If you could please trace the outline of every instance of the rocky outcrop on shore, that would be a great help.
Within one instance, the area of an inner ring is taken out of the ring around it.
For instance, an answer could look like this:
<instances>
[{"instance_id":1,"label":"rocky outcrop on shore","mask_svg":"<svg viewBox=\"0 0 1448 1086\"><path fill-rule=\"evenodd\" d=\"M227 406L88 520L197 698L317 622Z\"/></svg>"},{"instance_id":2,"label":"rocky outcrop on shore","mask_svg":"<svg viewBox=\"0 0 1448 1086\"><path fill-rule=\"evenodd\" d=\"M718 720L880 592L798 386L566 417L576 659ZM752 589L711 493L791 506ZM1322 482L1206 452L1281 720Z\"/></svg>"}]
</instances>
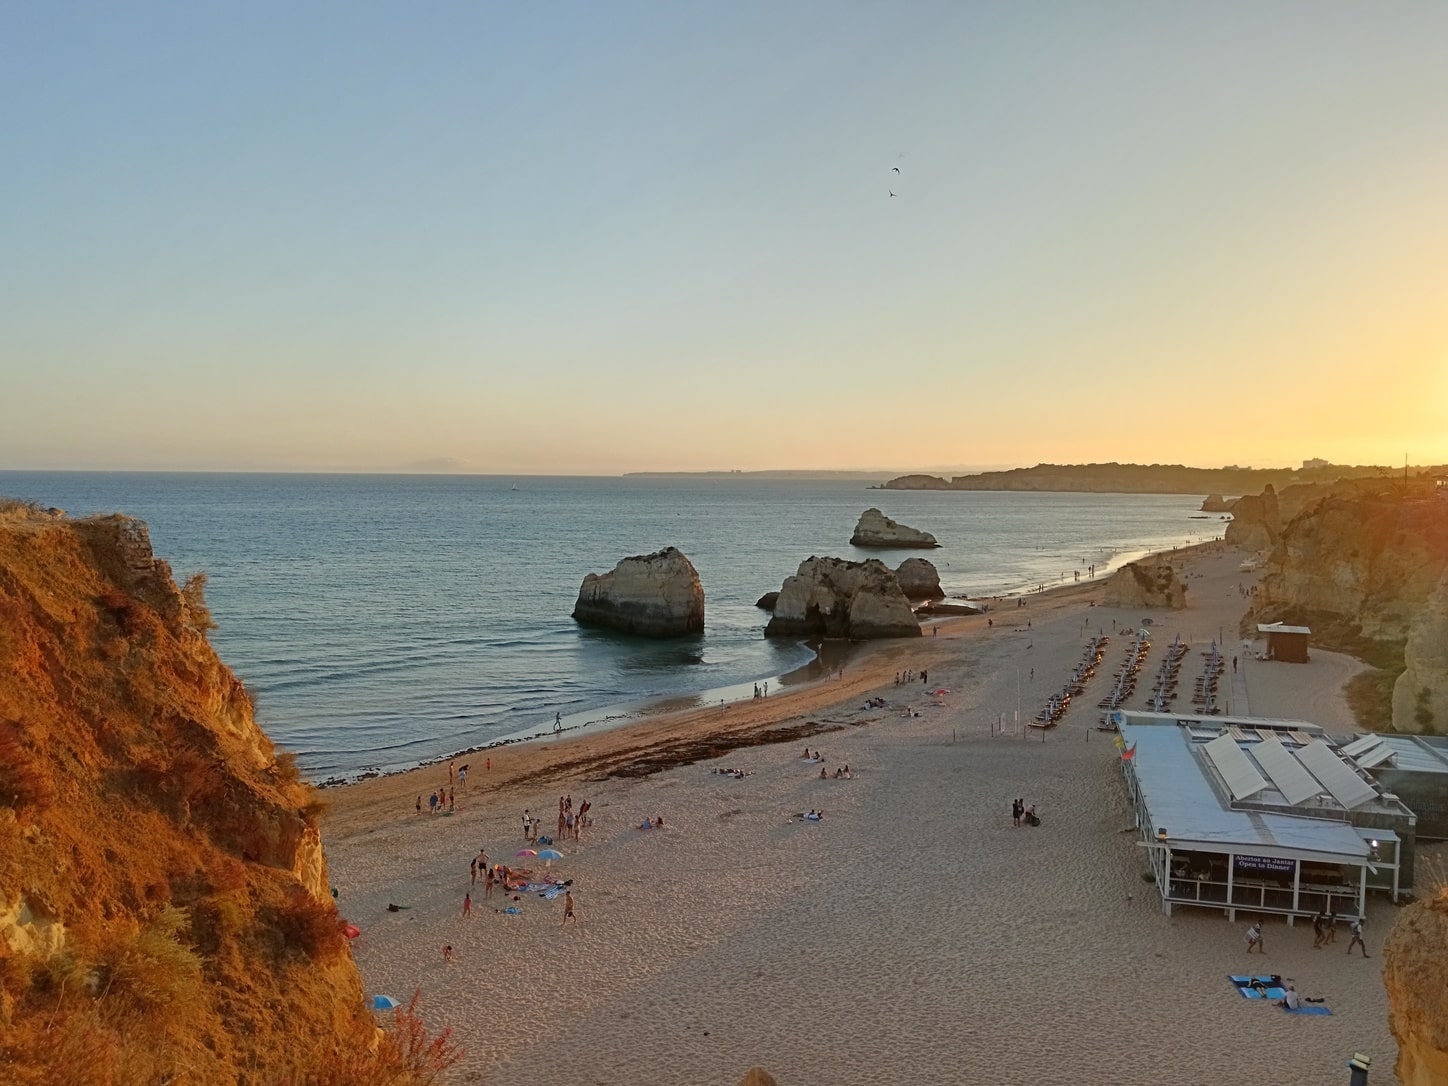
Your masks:
<instances>
[{"instance_id":1,"label":"rocky outcrop on shore","mask_svg":"<svg viewBox=\"0 0 1448 1086\"><path fill-rule=\"evenodd\" d=\"M609 574L588 574L582 583L572 617L581 624L600 626L640 636L662 638L685 636L701 632L704 626L705 596L697 572L687 557L672 546L651 554L623 558Z\"/></svg>"},{"instance_id":2,"label":"rocky outcrop on shore","mask_svg":"<svg viewBox=\"0 0 1448 1086\"><path fill-rule=\"evenodd\" d=\"M1390 1005L1389 1025L1399 1049L1395 1070L1401 1086L1442 1086L1448 1082L1448 891L1431 900L1414 903L1403 910L1383 945L1383 977Z\"/></svg>"},{"instance_id":3,"label":"rocky outcrop on shore","mask_svg":"<svg viewBox=\"0 0 1448 1086\"><path fill-rule=\"evenodd\" d=\"M1145 559L1122 566L1106 584L1104 599L1106 606L1145 609L1183 609L1186 605L1186 586L1177 578L1175 568L1166 559Z\"/></svg>"},{"instance_id":4,"label":"rocky outcrop on shore","mask_svg":"<svg viewBox=\"0 0 1448 1086\"><path fill-rule=\"evenodd\" d=\"M801 564L796 574L785 580L773 616L765 631L768 636L821 636L831 638L861 639L920 637L920 626L894 572L876 558L860 563L829 557L811 557Z\"/></svg>"},{"instance_id":5,"label":"rocky outcrop on shore","mask_svg":"<svg viewBox=\"0 0 1448 1086\"><path fill-rule=\"evenodd\" d=\"M1223 498L1222 494L1211 494L1204 499L1199 511L1211 513L1227 513L1231 511L1235 503L1235 499L1230 501Z\"/></svg>"},{"instance_id":6,"label":"rocky outcrop on shore","mask_svg":"<svg viewBox=\"0 0 1448 1086\"><path fill-rule=\"evenodd\" d=\"M1392 720L1394 730L1399 732L1448 734L1448 572L1444 572L1434 591L1411 625L1404 650L1405 669L1394 685Z\"/></svg>"},{"instance_id":7,"label":"rocky outcrop on shore","mask_svg":"<svg viewBox=\"0 0 1448 1086\"><path fill-rule=\"evenodd\" d=\"M55 1082L114 1072L116 1081L264 1082L311 1079L345 1059L359 1082L379 1042L332 898L318 825L321 804L255 722L251 695L207 643L210 621L199 576L178 587L166 562L154 558L145 524L119 515L75 521L20 503L0 503L0 958L0 1061L10 1082ZM106 1066L78 1065L89 1053Z\"/></svg>"},{"instance_id":8,"label":"rocky outcrop on shore","mask_svg":"<svg viewBox=\"0 0 1448 1086\"><path fill-rule=\"evenodd\" d=\"M1233 520L1227 526L1224 538L1226 543L1254 551L1267 549L1274 545L1280 535L1282 528L1278 499L1273 487L1268 485L1260 495L1247 495L1237 500L1232 509Z\"/></svg>"},{"instance_id":9,"label":"rocky outcrop on shore","mask_svg":"<svg viewBox=\"0 0 1448 1086\"><path fill-rule=\"evenodd\" d=\"M903 525L884 515L878 508L870 508L862 513L850 541L851 545L866 548L932 548L940 546L932 534Z\"/></svg>"},{"instance_id":10,"label":"rocky outcrop on shore","mask_svg":"<svg viewBox=\"0 0 1448 1086\"><path fill-rule=\"evenodd\" d=\"M941 588L938 571L934 564L924 558L912 558L904 560L895 571L903 592L909 600L934 600L944 598L944 593Z\"/></svg>"}]
</instances>

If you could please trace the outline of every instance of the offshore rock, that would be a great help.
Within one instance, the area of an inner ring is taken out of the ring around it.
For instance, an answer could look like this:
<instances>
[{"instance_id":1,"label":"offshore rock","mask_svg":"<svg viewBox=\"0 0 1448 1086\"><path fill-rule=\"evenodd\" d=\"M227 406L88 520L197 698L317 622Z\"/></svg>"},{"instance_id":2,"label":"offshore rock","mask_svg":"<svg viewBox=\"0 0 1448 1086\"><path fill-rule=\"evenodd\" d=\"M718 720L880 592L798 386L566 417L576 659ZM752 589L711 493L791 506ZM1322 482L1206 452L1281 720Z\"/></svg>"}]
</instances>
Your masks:
<instances>
[{"instance_id":1,"label":"offshore rock","mask_svg":"<svg viewBox=\"0 0 1448 1086\"><path fill-rule=\"evenodd\" d=\"M1394 685L1392 724L1396 732L1448 734L1448 572L1445 572L1424 608L1414 621L1407 638L1404 654L1406 668Z\"/></svg>"},{"instance_id":2,"label":"offshore rock","mask_svg":"<svg viewBox=\"0 0 1448 1086\"><path fill-rule=\"evenodd\" d=\"M777 590L763 594L756 602L755 606L760 609L766 610L771 612L775 609L780 594Z\"/></svg>"},{"instance_id":3,"label":"offshore rock","mask_svg":"<svg viewBox=\"0 0 1448 1086\"><path fill-rule=\"evenodd\" d=\"M903 561L896 570L896 575L907 598L913 600L932 600L944 598L937 569L930 561L922 558L913 558Z\"/></svg>"},{"instance_id":4,"label":"offshore rock","mask_svg":"<svg viewBox=\"0 0 1448 1086\"><path fill-rule=\"evenodd\" d=\"M1394 1071L1402 1086L1441 1086L1448 1081L1448 893L1440 892L1435 899L1416 903L1405 908L1385 940L1383 978L1390 1005L1389 1025L1400 1050Z\"/></svg>"},{"instance_id":5,"label":"offshore rock","mask_svg":"<svg viewBox=\"0 0 1448 1086\"><path fill-rule=\"evenodd\" d=\"M1200 508L1200 512L1217 513L1226 513L1232 510L1235 500L1229 501L1224 499L1221 494L1211 494L1205 498Z\"/></svg>"},{"instance_id":6,"label":"offshore rock","mask_svg":"<svg viewBox=\"0 0 1448 1086\"><path fill-rule=\"evenodd\" d=\"M876 558L860 563L829 557L811 557L801 564L796 574L785 580L773 616L765 631L768 636L815 636L856 639L920 637L921 631L895 573Z\"/></svg>"},{"instance_id":7,"label":"offshore rock","mask_svg":"<svg viewBox=\"0 0 1448 1086\"><path fill-rule=\"evenodd\" d=\"M705 597L697 572L687 557L673 546L651 554L623 558L611 572L601 576L590 573L584 578L572 617L581 624L601 626L640 636L663 638L684 636L701 632L704 625Z\"/></svg>"},{"instance_id":8,"label":"offshore rock","mask_svg":"<svg viewBox=\"0 0 1448 1086\"><path fill-rule=\"evenodd\" d=\"M1113 607L1183 609L1186 605L1186 588L1176 576L1175 570L1167 559L1144 559L1126 565L1115 573L1105 587L1105 605Z\"/></svg>"},{"instance_id":9,"label":"offshore rock","mask_svg":"<svg viewBox=\"0 0 1448 1086\"><path fill-rule=\"evenodd\" d=\"M877 508L869 508L861 515L850 541L851 545L868 548L932 548L940 546L932 534L902 525L885 515Z\"/></svg>"}]
</instances>

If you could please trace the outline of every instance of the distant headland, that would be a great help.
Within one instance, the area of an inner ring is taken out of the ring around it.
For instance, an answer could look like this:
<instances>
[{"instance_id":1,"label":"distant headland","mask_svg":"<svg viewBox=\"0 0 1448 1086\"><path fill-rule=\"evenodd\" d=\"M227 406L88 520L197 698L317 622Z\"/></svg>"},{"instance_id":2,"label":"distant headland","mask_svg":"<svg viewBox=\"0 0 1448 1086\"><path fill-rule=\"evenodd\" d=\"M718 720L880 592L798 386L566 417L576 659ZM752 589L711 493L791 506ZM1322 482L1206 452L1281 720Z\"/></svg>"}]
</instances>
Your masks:
<instances>
[{"instance_id":1,"label":"distant headland","mask_svg":"<svg viewBox=\"0 0 1448 1086\"><path fill-rule=\"evenodd\" d=\"M1310 459L1299 468L1256 469L1245 467L1200 468L1166 464L1095 463L1074 465L1039 464L1031 467L955 476L949 479L925 474L902 475L879 485L880 490L1017 491L1242 495L1259 492L1269 485L1279 488L1295 483L1328 483L1343 479L1392 476L1403 469L1374 466L1346 466Z\"/></svg>"}]
</instances>

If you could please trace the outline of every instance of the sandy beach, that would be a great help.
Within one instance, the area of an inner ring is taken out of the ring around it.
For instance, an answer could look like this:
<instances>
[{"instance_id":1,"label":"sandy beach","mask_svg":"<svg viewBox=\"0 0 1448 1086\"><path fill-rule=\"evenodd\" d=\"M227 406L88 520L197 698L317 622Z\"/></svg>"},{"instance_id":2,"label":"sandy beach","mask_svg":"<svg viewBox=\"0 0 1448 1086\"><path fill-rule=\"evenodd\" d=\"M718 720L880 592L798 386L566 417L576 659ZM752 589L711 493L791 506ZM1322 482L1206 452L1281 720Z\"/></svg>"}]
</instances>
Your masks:
<instances>
[{"instance_id":1,"label":"sandy beach","mask_svg":"<svg viewBox=\"0 0 1448 1086\"><path fill-rule=\"evenodd\" d=\"M342 913L363 930L353 949L368 991L406 999L418 988L429 1023L451 1026L468 1053L449 1081L521 1084L543 1075L585 1084L732 1085L757 1063L787 1086L915 1082L1203 1084L1249 1073L1284 1086L1344 1081L1343 1061L1356 1050L1373 1055L1373 1082L1392 1082L1393 1046L1377 951L1398 910L1373 898L1366 938L1371 960L1345 955L1346 935L1327 951L1313 951L1311 927L1266 922L1266 959L1246 958L1242 921L1201 909L1164 916L1133 829L1111 737L1095 730L1097 707L1128 640L1114 635L1097 676L1057 728L1045 734L1021 727L1066 680L1091 634L1154 619L1152 666L1175 633L1203 648L1221 632L1230 646L1245 604L1239 551L1211 544L1176 554L1191 593L1186 611L1129 613L1100 606L1101 585L1070 586L982 616L941 621L936 636L868 646L851 657L841 676L793 685L767 699L664 715L618 729L474 754L452 816L416 815L415 798L449 782L446 763L327 791L326 847ZM562 841L550 874L573 881L579 922L563 926L563 901L524 896L511 917L498 910L513 903L469 884L469 860L483 847L492 860L523 865L521 815L528 808L552 835L561 794L592 802L596 822L578 842ZM1341 732L1355 730L1340 689L1359 664L1317 649L1307 666L1242 660L1251 714L1306 719ZM1327 997L1334 1016L1302 1019L1239 998L1225 976L1251 967L1290 976L1305 994ZM1017 795L1039 809L1040 828L1013 827L1009 807ZM896 686L896 671L928 672L930 682ZM848 763L854 779L819 778ZM800 760L804 747L824 752L821 764ZM1145 707L1147 680L1127 707ZM662 814L663 829L636 828ZM794 816L822 809L818 823Z\"/></svg>"}]
</instances>

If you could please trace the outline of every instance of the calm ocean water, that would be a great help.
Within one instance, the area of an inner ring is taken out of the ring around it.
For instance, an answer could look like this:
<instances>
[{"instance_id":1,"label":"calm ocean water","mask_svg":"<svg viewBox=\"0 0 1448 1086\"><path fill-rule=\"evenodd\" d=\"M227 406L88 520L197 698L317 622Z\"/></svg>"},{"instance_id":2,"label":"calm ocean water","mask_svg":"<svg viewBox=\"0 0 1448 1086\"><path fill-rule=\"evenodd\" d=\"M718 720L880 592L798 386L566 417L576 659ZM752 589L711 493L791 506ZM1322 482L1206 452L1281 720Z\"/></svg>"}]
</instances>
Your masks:
<instances>
[{"instance_id":1,"label":"calm ocean water","mask_svg":"<svg viewBox=\"0 0 1448 1086\"><path fill-rule=\"evenodd\" d=\"M395 768L552 726L556 711L570 727L614 717L662 699L749 696L753 681L777 677L814 659L804 645L762 637L767 614L753 605L811 555L882 558L892 565L920 553L937 563L946 593L992 594L1072 578L1072 571L1221 533L1220 520L1191 520L1201 499L1182 496L868 491L861 482L733 479L0 472L0 493L62 507L73 515L120 511L148 521L156 554L170 561L179 579L200 569L209 575L208 600L219 627L211 637L221 655L256 692L262 726L316 778ZM611 569L620 557L677 545L696 564L707 594L706 632L694 640L652 643L579 627L569 617L583 576ZM858 552L847 543L860 512L871 505L912 526L933 532L944 546L932 552Z\"/></svg>"}]
</instances>

